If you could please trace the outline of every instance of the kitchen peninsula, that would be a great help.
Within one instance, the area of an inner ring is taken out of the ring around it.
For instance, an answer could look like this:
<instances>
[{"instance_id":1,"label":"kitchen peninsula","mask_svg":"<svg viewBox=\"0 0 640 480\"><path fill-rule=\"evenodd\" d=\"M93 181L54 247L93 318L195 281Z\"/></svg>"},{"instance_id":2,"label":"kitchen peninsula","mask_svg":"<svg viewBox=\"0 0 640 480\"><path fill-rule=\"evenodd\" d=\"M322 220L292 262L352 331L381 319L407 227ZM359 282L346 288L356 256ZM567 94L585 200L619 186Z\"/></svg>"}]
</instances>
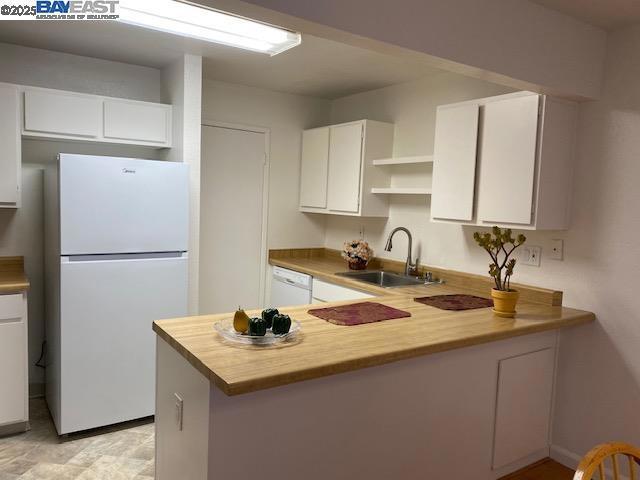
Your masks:
<instances>
[{"instance_id":1,"label":"kitchen peninsula","mask_svg":"<svg viewBox=\"0 0 640 480\"><path fill-rule=\"evenodd\" d=\"M280 309L302 323L302 333L296 341L276 348L240 347L222 342L212 325L230 314L155 321L153 329L157 334L157 479L212 479L383 479L464 478L493 479L547 455L559 329L594 321L594 314L556 305L561 293L536 288L522 296L536 301L520 303L516 319L499 319L487 308L462 311L440 310L414 301L415 297L442 294L479 292L452 282L448 284L384 289L357 284L358 288L378 296L369 300L410 312L412 317L350 327L334 325L307 313L309 306ZM326 281L345 268L335 257L283 258L273 254L270 262L316 275ZM354 280L335 277L343 285ZM326 303L330 306L355 302Z\"/></svg>"}]
</instances>

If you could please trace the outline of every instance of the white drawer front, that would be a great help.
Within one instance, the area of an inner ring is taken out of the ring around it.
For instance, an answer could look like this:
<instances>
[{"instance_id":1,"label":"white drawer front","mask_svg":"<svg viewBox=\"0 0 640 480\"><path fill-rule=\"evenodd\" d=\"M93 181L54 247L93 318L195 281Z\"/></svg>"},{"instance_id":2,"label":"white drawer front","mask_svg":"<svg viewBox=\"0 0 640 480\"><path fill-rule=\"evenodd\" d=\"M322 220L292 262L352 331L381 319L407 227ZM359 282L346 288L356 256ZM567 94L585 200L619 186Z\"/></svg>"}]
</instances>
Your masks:
<instances>
[{"instance_id":1,"label":"white drawer front","mask_svg":"<svg viewBox=\"0 0 640 480\"><path fill-rule=\"evenodd\" d=\"M348 288L325 282L320 280L314 279L313 282L313 299L322 302L329 302L351 300L370 298L375 296L366 293Z\"/></svg>"},{"instance_id":2,"label":"white drawer front","mask_svg":"<svg viewBox=\"0 0 640 480\"><path fill-rule=\"evenodd\" d=\"M11 295L0 295L0 323L20 322L23 320L24 312L23 294L13 294Z\"/></svg>"}]
</instances>

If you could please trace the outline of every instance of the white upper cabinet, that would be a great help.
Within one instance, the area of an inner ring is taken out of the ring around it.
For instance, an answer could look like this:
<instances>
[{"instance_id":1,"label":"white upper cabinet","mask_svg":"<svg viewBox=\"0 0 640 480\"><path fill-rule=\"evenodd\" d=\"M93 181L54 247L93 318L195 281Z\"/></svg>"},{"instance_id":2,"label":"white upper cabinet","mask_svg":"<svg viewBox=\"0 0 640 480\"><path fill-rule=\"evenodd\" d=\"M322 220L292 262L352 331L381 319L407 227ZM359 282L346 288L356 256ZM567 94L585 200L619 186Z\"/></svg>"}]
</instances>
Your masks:
<instances>
[{"instance_id":1,"label":"white upper cabinet","mask_svg":"<svg viewBox=\"0 0 640 480\"><path fill-rule=\"evenodd\" d=\"M104 138L155 143L162 145L170 144L171 126L171 106L167 105L119 99L104 99Z\"/></svg>"},{"instance_id":2,"label":"white upper cabinet","mask_svg":"<svg viewBox=\"0 0 640 480\"><path fill-rule=\"evenodd\" d=\"M19 96L18 89L15 85L0 84L0 121L0 208L15 208L20 206L20 183L21 173L20 169L21 159L20 119Z\"/></svg>"},{"instance_id":3,"label":"white upper cabinet","mask_svg":"<svg viewBox=\"0 0 640 480\"><path fill-rule=\"evenodd\" d=\"M326 208L327 204L327 193L329 150L329 127L323 127L304 131L302 138L301 170L300 187L300 207Z\"/></svg>"},{"instance_id":4,"label":"white upper cabinet","mask_svg":"<svg viewBox=\"0 0 640 480\"><path fill-rule=\"evenodd\" d=\"M101 135L101 123L102 103L99 97L68 92L29 89L24 91L24 133L32 132L38 134L44 134L66 136L95 138Z\"/></svg>"},{"instance_id":5,"label":"white upper cabinet","mask_svg":"<svg viewBox=\"0 0 640 480\"><path fill-rule=\"evenodd\" d=\"M520 224L528 225L532 223L533 191L536 161L536 145L538 129L538 117L539 95L532 95L523 97L491 102L484 106L484 113L482 143L480 154L481 172L479 187L479 202L478 217L480 222Z\"/></svg>"},{"instance_id":6,"label":"white upper cabinet","mask_svg":"<svg viewBox=\"0 0 640 480\"><path fill-rule=\"evenodd\" d=\"M363 125L359 123L330 127L329 160L328 207L331 211L357 213L359 209L362 156Z\"/></svg>"},{"instance_id":7,"label":"white upper cabinet","mask_svg":"<svg viewBox=\"0 0 640 480\"><path fill-rule=\"evenodd\" d=\"M24 87L24 118L22 132L23 136L30 137L138 145L162 148L171 147L172 111L171 105L106 97L31 87Z\"/></svg>"},{"instance_id":8,"label":"white upper cabinet","mask_svg":"<svg viewBox=\"0 0 640 480\"><path fill-rule=\"evenodd\" d=\"M433 218L439 218L471 221L473 216L477 145L479 106L474 103L464 105L442 106L437 109L434 151L431 214Z\"/></svg>"},{"instance_id":9,"label":"white upper cabinet","mask_svg":"<svg viewBox=\"0 0 640 480\"><path fill-rule=\"evenodd\" d=\"M560 230L569 228L576 118L577 111L574 103L528 92L509 94L439 107L436 124L432 206L432 220L482 226L499 226L525 229Z\"/></svg>"},{"instance_id":10,"label":"white upper cabinet","mask_svg":"<svg viewBox=\"0 0 640 480\"><path fill-rule=\"evenodd\" d=\"M391 156L393 143L393 125L369 120L353 122L308 130L303 132L302 143L300 190L300 211L307 212L357 216L374 216L383 217L388 215L388 204L386 199L371 193L373 185L388 185L389 180L382 170L373 166L373 160Z\"/></svg>"}]
</instances>

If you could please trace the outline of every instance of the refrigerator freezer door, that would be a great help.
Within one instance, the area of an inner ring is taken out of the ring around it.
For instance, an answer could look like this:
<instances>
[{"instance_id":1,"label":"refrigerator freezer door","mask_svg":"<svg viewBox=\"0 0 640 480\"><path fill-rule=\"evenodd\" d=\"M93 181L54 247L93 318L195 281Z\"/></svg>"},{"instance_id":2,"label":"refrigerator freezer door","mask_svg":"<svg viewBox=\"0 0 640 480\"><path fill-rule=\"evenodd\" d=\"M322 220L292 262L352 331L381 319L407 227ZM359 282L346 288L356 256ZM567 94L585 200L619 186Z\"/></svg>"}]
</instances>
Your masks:
<instances>
[{"instance_id":1,"label":"refrigerator freezer door","mask_svg":"<svg viewBox=\"0 0 640 480\"><path fill-rule=\"evenodd\" d=\"M188 166L182 163L80 155L61 154L59 178L61 255L187 251L188 233Z\"/></svg>"},{"instance_id":2,"label":"refrigerator freezer door","mask_svg":"<svg viewBox=\"0 0 640 480\"><path fill-rule=\"evenodd\" d=\"M121 259L102 256L106 260L93 260L89 257L63 258L61 264L61 410L57 425L61 434L117 423L154 414L155 382L155 335L152 329L152 321L159 319L185 316L187 312L187 258L185 254L177 257L146 256Z\"/></svg>"}]
</instances>

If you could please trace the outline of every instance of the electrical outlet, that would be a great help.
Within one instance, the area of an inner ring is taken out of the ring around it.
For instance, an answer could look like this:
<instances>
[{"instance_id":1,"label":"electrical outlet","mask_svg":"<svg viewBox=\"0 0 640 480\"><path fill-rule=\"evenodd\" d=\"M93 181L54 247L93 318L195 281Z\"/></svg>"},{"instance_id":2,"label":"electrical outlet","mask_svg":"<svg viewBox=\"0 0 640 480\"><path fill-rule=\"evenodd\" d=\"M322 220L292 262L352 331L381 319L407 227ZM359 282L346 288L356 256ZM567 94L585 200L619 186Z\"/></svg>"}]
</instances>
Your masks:
<instances>
[{"instance_id":1,"label":"electrical outlet","mask_svg":"<svg viewBox=\"0 0 640 480\"><path fill-rule=\"evenodd\" d=\"M175 418L176 424L178 431L182 431L183 427L183 400L180 395L174 392L175 408Z\"/></svg>"},{"instance_id":2,"label":"electrical outlet","mask_svg":"<svg viewBox=\"0 0 640 480\"><path fill-rule=\"evenodd\" d=\"M539 267L540 266L541 252L541 247L535 246L523 246L521 256L521 264Z\"/></svg>"},{"instance_id":3,"label":"electrical outlet","mask_svg":"<svg viewBox=\"0 0 640 480\"><path fill-rule=\"evenodd\" d=\"M563 240L561 239L552 239L550 258L557 260L563 260Z\"/></svg>"}]
</instances>

